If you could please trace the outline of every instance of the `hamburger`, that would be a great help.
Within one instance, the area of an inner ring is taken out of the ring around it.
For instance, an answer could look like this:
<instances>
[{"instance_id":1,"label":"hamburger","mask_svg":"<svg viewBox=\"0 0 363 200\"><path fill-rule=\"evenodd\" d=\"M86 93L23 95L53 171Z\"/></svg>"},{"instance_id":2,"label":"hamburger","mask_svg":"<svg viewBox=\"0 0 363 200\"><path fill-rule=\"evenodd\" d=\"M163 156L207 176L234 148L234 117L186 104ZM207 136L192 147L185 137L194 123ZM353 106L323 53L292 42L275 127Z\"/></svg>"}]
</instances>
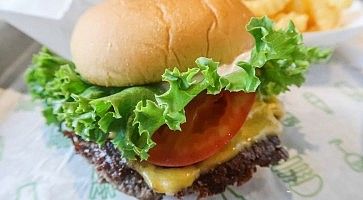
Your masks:
<instances>
[{"instance_id":1,"label":"hamburger","mask_svg":"<svg viewBox=\"0 0 363 200\"><path fill-rule=\"evenodd\" d=\"M72 61L59 57L44 47L35 57L25 76L30 92L35 99L41 99L44 106L43 113L48 124L57 124L67 138L71 139L77 152L94 165L102 180L109 183L122 192L140 199L159 199L166 195L181 197L192 193L202 198L223 192L228 185L241 185L250 179L258 166L270 166L288 157L286 150L281 146L279 138L283 108L276 96L288 90L291 85L300 86L311 63L327 59L329 51L304 46L300 35L291 22L286 29L276 30L269 18L254 18L249 10L239 1L213 0L209 1L145 0L106 0L87 10L80 18L74 30L71 41Z\"/></svg>"}]
</instances>

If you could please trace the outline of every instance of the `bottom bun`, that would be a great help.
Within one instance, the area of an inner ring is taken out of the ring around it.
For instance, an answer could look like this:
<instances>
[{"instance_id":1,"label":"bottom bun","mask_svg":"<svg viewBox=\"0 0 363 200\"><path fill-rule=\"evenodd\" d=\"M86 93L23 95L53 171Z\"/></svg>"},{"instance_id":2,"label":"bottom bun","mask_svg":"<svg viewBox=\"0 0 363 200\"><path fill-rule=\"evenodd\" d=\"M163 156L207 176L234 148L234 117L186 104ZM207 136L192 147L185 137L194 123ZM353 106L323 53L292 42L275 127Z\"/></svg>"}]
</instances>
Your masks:
<instances>
[{"instance_id":1,"label":"bottom bun","mask_svg":"<svg viewBox=\"0 0 363 200\"><path fill-rule=\"evenodd\" d=\"M179 198L189 194L195 194L200 198L224 192L228 185L241 185L250 179L258 166L264 167L276 164L281 160L289 158L287 152L284 148L280 146L280 141L277 135L271 135L263 139L254 143L249 147L244 149L236 156L230 160L224 163L219 165L205 173L195 180L192 185L174 195ZM120 191L138 199L161 199L164 194L156 193L148 186L139 173L127 165L126 160L122 158L118 150L116 150L111 142L108 142L102 147L94 143L85 141L71 132L64 132L64 135L71 139L75 147L76 152L86 158L90 163L94 165L101 179L102 180L111 184Z\"/></svg>"}]
</instances>

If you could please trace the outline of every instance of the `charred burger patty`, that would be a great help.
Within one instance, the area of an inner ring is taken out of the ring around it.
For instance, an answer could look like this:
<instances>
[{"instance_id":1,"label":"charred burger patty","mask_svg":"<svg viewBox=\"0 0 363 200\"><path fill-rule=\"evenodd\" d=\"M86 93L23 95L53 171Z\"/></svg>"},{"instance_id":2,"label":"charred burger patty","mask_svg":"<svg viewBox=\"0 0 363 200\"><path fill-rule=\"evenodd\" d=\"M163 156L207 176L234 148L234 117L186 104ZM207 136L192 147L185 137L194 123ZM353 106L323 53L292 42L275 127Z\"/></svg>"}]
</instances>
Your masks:
<instances>
[{"instance_id":1,"label":"charred burger patty","mask_svg":"<svg viewBox=\"0 0 363 200\"><path fill-rule=\"evenodd\" d=\"M241 185L249 180L256 170L256 166L266 167L277 163L283 159L287 159L288 155L285 149L280 146L280 141L278 136L269 136L265 139L254 143L249 147L243 150L236 156L232 159L224 163L217 166L213 169L197 178L192 185L184 189L176 194L177 197L181 197L187 194L198 194L198 197L205 197L223 192L228 185ZM155 193L147 184L139 173L127 165L126 160L122 158L119 151L115 149L112 143L108 142L102 147L94 143L88 142L83 140L78 136L71 132L64 132L65 136L71 139L75 147L75 151L87 159L95 168L102 179L106 182L110 183L117 189L122 192L140 199L161 199L163 195L159 193Z\"/></svg>"}]
</instances>

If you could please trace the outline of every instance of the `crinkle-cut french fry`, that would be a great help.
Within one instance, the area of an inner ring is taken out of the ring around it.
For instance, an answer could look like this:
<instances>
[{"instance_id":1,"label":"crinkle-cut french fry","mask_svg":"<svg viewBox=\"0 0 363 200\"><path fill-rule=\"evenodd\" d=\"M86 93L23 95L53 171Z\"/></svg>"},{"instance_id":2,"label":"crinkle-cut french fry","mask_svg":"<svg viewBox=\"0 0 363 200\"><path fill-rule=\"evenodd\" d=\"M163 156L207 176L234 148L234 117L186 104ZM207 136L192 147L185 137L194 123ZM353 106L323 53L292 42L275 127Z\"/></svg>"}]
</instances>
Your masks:
<instances>
[{"instance_id":1,"label":"crinkle-cut french fry","mask_svg":"<svg viewBox=\"0 0 363 200\"><path fill-rule=\"evenodd\" d=\"M311 16L314 23L318 28L320 30L325 30L332 29L338 26L341 13L339 9L336 7L329 4L329 0L309 0L310 8L310 16Z\"/></svg>"},{"instance_id":2,"label":"crinkle-cut french fry","mask_svg":"<svg viewBox=\"0 0 363 200\"><path fill-rule=\"evenodd\" d=\"M279 14L275 17L276 25L277 28L285 28L287 27L290 20L293 21L297 29L302 32L307 30L309 16L307 14L303 14L294 12L289 12L291 13L283 13Z\"/></svg>"},{"instance_id":3,"label":"crinkle-cut french fry","mask_svg":"<svg viewBox=\"0 0 363 200\"><path fill-rule=\"evenodd\" d=\"M262 16L266 15L270 16L275 14L284 9L284 8L290 0L242 0L243 3L257 16Z\"/></svg>"}]
</instances>

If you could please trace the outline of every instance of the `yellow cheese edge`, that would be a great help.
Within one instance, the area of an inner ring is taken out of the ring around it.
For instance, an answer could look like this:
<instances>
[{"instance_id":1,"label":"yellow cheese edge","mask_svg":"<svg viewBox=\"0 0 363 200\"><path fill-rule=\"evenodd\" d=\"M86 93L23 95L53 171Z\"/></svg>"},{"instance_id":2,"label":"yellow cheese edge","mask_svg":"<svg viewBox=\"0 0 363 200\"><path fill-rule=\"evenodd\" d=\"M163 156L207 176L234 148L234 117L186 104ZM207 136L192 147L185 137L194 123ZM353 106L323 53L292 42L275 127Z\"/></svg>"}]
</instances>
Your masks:
<instances>
[{"instance_id":1,"label":"yellow cheese edge","mask_svg":"<svg viewBox=\"0 0 363 200\"><path fill-rule=\"evenodd\" d=\"M131 164L134 169L141 174L145 181L155 192L164 193L168 195L172 195L192 185L195 180L203 173L208 171L216 166L229 160L236 156L242 149L247 147L254 142L264 137L268 134L280 134L282 130L282 126L279 119L281 119L284 113L282 105L275 97L267 101L256 100L243 126L233 139L219 152L207 159L191 166L176 168L165 168L156 166L146 162L132 162Z\"/></svg>"}]
</instances>

